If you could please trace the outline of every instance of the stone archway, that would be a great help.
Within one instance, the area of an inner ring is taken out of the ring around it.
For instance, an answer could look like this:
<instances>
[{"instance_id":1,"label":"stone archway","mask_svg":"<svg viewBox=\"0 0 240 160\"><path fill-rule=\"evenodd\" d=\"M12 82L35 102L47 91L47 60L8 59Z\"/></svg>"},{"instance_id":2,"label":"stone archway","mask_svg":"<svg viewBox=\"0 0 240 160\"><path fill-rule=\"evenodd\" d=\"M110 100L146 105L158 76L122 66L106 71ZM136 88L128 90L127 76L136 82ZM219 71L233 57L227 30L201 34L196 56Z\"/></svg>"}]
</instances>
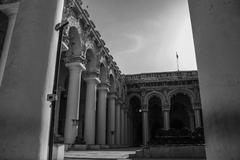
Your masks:
<instances>
[{"instance_id":1,"label":"stone archway","mask_svg":"<svg viewBox=\"0 0 240 160\"><path fill-rule=\"evenodd\" d=\"M137 96L133 95L135 96L132 96L129 100L129 109L132 115L133 123L133 134L132 132L133 140L133 145L135 146L139 146L143 144L143 130L142 125L143 127L141 108L141 99Z\"/></svg>"}]
</instances>

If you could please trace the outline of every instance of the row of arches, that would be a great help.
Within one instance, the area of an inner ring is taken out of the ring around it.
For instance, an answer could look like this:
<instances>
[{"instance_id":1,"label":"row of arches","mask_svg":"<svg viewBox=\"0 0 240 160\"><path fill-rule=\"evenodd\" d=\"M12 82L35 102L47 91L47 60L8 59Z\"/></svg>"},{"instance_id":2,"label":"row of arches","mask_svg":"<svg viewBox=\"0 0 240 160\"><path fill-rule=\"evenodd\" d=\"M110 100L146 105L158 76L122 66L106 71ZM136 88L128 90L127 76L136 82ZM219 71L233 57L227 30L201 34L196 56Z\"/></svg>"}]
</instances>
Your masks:
<instances>
[{"instance_id":1,"label":"row of arches","mask_svg":"<svg viewBox=\"0 0 240 160\"><path fill-rule=\"evenodd\" d=\"M185 94L191 91L182 92L178 90L170 92L169 103L164 103L164 96L157 94L159 92L153 92L148 94L144 97L140 97L139 95L135 94L129 97L129 108L132 116L133 122L133 144L138 145L143 144L143 120L141 110L142 110L143 102L147 104L148 118L148 127L149 143L156 141L160 138L162 131L171 130L180 131L185 130L190 132L194 132L194 130L201 126L196 126L194 110L195 108L194 104L192 94ZM202 126L202 119L201 124Z\"/></svg>"}]
</instances>

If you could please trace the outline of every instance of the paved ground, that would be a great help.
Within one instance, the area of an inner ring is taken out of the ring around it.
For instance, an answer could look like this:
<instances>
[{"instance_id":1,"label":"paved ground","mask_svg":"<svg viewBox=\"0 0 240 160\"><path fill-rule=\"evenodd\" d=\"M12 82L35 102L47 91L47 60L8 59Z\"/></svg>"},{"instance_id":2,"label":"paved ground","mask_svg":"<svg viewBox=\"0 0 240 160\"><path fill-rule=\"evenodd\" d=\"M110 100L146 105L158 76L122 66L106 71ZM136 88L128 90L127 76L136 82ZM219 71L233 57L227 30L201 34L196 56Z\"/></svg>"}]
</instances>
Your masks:
<instances>
[{"instance_id":1,"label":"paved ground","mask_svg":"<svg viewBox=\"0 0 240 160\"><path fill-rule=\"evenodd\" d=\"M136 152L135 150L125 151L113 151L108 150L104 151L69 151L65 153L65 158L66 160L77 159L127 159L129 156L129 154L135 154Z\"/></svg>"},{"instance_id":2,"label":"paved ground","mask_svg":"<svg viewBox=\"0 0 240 160\"><path fill-rule=\"evenodd\" d=\"M137 150L141 149L139 148L122 148L118 149L112 149L98 150L92 151L94 150L78 151L71 151L65 152L65 159L63 160L87 160L91 159L106 160L130 160L129 158L129 154L135 154ZM145 158L143 159L137 159L140 160L178 160L206 160L204 159L197 159L199 158L194 159L190 158L186 159L182 158L178 159L166 158L157 158L153 159L149 158Z\"/></svg>"}]
</instances>

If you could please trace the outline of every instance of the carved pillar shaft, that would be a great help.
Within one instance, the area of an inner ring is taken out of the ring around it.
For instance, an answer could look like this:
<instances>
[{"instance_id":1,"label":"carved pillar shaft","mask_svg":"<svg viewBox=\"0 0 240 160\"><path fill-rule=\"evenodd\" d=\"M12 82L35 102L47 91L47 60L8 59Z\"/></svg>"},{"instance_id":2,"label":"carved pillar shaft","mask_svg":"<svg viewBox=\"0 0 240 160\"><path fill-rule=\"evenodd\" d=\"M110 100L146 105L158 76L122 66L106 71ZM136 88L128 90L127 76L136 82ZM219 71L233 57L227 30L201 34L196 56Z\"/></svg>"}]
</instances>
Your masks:
<instances>
[{"instance_id":1,"label":"carved pillar shaft","mask_svg":"<svg viewBox=\"0 0 240 160\"><path fill-rule=\"evenodd\" d=\"M163 109L164 123L164 130L169 130L170 128L170 120L169 116L170 110L166 109L164 111Z\"/></svg>"},{"instance_id":2,"label":"carved pillar shaft","mask_svg":"<svg viewBox=\"0 0 240 160\"><path fill-rule=\"evenodd\" d=\"M120 131L121 133L120 128L121 128L120 115L121 105L119 101L119 99L116 104L116 112L115 121L116 125L115 123L116 129L116 138L115 136L116 140L116 144L120 144Z\"/></svg>"},{"instance_id":3,"label":"carved pillar shaft","mask_svg":"<svg viewBox=\"0 0 240 160\"><path fill-rule=\"evenodd\" d=\"M109 144L115 144L115 133L116 135L115 130L115 103L116 97L115 93L110 93L108 98L109 102L107 103L109 103L108 114L108 133L109 141L108 139Z\"/></svg>"},{"instance_id":4,"label":"carved pillar shaft","mask_svg":"<svg viewBox=\"0 0 240 160\"><path fill-rule=\"evenodd\" d=\"M147 105L143 105L142 110L143 124L143 145L147 146L148 144L149 139L148 130L149 126L148 125L148 109Z\"/></svg>"},{"instance_id":5,"label":"carved pillar shaft","mask_svg":"<svg viewBox=\"0 0 240 160\"><path fill-rule=\"evenodd\" d=\"M69 79L68 94L67 105L66 116L65 125L64 138L64 142L68 144L73 144L77 135L77 125L75 124L74 123L75 120L78 120L78 115L80 91L81 77L82 70L85 70L85 67L79 62L70 62L72 63L67 63L66 66L67 67L69 68Z\"/></svg>"},{"instance_id":6,"label":"carved pillar shaft","mask_svg":"<svg viewBox=\"0 0 240 160\"><path fill-rule=\"evenodd\" d=\"M8 21L8 25L6 33L2 50L0 62L0 85L1 87L1 83L3 76L8 54L10 45L12 35L15 24L17 14L18 10L18 3L13 3L15 4L12 4L8 7L6 7L0 8L0 12L1 11L7 15L9 19Z\"/></svg>"},{"instance_id":7,"label":"carved pillar shaft","mask_svg":"<svg viewBox=\"0 0 240 160\"><path fill-rule=\"evenodd\" d=\"M97 84L101 81L97 78L96 74L90 74L86 76L85 79L87 83L86 98L85 118L84 127L85 127L84 132L84 139L87 145L88 144L95 144L95 130L96 112L96 90Z\"/></svg>"},{"instance_id":8,"label":"carved pillar shaft","mask_svg":"<svg viewBox=\"0 0 240 160\"><path fill-rule=\"evenodd\" d=\"M109 91L108 86L107 84L100 84L98 87L99 94L98 95L98 111L97 116L98 114L97 127L97 144L106 144L106 110L107 92Z\"/></svg>"},{"instance_id":9,"label":"carved pillar shaft","mask_svg":"<svg viewBox=\"0 0 240 160\"><path fill-rule=\"evenodd\" d=\"M121 108L121 144L124 144L125 133L124 122L124 117L125 119L124 114L124 105L122 105Z\"/></svg>"},{"instance_id":10,"label":"carved pillar shaft","mask_svg":"<svg viewBox=\"0 0 240 160\"><path fill-rule=\"evenodd\" d=\"M194 109L195 120L195 124L196 128L201 128L201 118L200 109Z\"/></svg>"}]
</instances>

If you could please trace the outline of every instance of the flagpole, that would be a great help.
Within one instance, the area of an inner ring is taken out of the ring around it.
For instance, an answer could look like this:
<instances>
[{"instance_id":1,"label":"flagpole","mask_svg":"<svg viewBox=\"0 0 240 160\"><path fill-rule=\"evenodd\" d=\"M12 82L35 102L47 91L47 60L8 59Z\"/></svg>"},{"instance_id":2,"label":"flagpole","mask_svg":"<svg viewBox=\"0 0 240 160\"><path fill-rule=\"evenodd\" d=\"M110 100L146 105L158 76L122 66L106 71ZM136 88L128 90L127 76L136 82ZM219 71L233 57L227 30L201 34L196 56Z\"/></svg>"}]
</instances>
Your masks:
<instances>
[{"instance_id":1,"label":"flagpole","mask_svg":"<svg viewBox=\"0 0 240 160\"><path fill-rule=\"evenodd\" d=\"M177 70L179 73L179 62L178 57L179 59L177 52L176 53L177 65Z\"/></svg>"}]
</instances>

